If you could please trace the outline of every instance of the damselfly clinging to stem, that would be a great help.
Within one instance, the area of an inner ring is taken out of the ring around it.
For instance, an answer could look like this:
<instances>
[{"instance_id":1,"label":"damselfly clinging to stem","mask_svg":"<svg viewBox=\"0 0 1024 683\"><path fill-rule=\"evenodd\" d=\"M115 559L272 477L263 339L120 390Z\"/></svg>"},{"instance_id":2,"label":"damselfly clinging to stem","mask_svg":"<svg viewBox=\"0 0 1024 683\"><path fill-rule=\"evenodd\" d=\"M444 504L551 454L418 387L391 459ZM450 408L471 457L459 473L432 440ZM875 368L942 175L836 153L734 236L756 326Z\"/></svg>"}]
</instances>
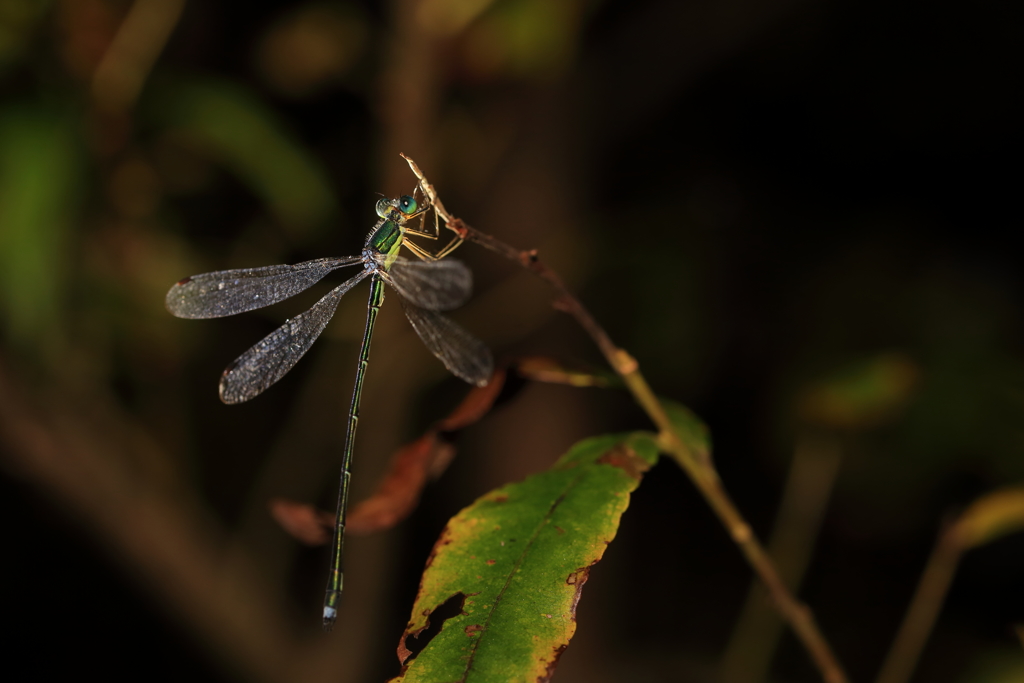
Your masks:
<instances>
[{"instance_id":1,"label":"damselfly clinging to stem","mask_svg":"<svg viewBox=\"0 0 1024 683\"><path fill-rule=\"evenodd\" d=\"M440 259L458 246L458 239L435 255L408 239L412 235L437 239L439 228L435 214L434 233L423 230L423 215L430 207L420 208L414 196L378 200L376 208L379 219L368 235L360 256L318 259L297 264L213 272L185 278L172 287L165 298L169 312L181 318L215 318L237 314L277 303L305 290L339 267L362 265L361 271L326 294L307 311L289 320L230 364L220 380L220 398L229 405L254 398L285 375L314 343L332 317L342 296L367 277L371 278L367 317L360 350L345 439L330 571L323 612L324 627L329 630L337 616L337 607L343 583L342 559L350 474L362 387L368 363L371 337L387 284L395 289L408 319L426 346L453 374L472 384L484 386L492 376L493 360L488 347L437 311L455 309L468 299L472 286L471 272L459 261ZM409 260L397 255L403 245L422 260ZM407 224L415 217L421 217L419 230Z\"/></svg>"}]
</instances>

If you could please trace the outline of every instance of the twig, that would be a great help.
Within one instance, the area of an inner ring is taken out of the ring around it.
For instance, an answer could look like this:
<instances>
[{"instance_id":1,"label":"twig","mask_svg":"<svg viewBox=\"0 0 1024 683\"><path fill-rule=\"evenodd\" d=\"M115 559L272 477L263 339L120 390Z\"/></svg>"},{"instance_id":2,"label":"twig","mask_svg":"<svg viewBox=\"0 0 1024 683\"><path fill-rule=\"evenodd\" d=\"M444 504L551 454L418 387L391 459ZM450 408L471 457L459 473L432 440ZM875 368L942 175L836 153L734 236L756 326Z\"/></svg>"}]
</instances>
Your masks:
<instances>
[{"instance_id":1,"label":"twig","mask_svg":"<svg viewBox=\"0 0 1024 683\"><path fill-rule=\"evenodd\" d=\"M1016 486L993 491L976 500L941 534L929 559L910 605L879 675L876 683L905 683L910 677L932 630L962 555L969 550L988 543L1008 534L1016 533L1024 529L1024 487Z\"/></svg>"},{"instance_id":2,"label":"twig","mask_svg":"<svg viewBox=\"0 0 1024 683\"><path fill-rule=\"evenodd\" d=\"M712 465L696 456L682 439L640 371L637 361L623 349L617 347L585 307L565 286L560 277L541 260L536 250L518 250L487 234L478 231L447 211L433 187L413 160L403 155L420 182L420 186L447 227L461 239L467 239L518 263L551 284L556 292L555 307L573 316L593 339L611 366L622 378L627 387L658 429L660 444L680 465L698 488L765 585L777 608L807 649L825 681L829 683L845 683L847 679L827 642L820 631L809 608L795 599L783 582L768 555L724 489Z\"/></svg>"},{"instance_id":3,"label":"twig","mask_svg":"<svg viewBox=\"0 0 1024 683\"><path fill-rule=\"evenodd\" d=\"M906 683L915 667L941 608L963 551L962 543L956 533L947 532L941 537L929 559L914 596L877 679L877 683Z\"/></svg>"},{"instance_id":4,"label":"twig","mask_svg":"<svg viewBox=\"0 0 1024 683\"><path fill-rule=\"evenodd\" d=\"M809 562L820 525L838 471L842 453L838 440L830 437L805 434L798 439L773 530L768 542L769 551L787 587L792 591L798 590ZM777 647L784 625L766 603L764 587L756 583L751 586L742 612L722 659L720 683L745 683L765 680Z\"/></svg>"}]
</instances>

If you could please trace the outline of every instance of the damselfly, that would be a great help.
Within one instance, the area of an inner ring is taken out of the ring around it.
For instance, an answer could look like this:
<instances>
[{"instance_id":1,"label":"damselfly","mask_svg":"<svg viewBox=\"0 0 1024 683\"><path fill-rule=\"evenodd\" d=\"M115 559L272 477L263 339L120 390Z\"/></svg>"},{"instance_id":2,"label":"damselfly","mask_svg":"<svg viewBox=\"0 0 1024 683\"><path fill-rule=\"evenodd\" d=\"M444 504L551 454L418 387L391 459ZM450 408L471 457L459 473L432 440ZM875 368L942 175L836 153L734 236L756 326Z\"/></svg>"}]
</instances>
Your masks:
<instances>
[{"instance_id":1,"label":"damselfly","mask_svg":"<svg viewBox=\"0 0 1024 683\"><path fill-rule=\"evenodd\" d=\"M307 311L289 320L231 363L222 374L219 391L222 402L233 404L254 398L284 376L314 343L332 317L342 296L367 277L371 278L367 317L360 350L346 433L330 571L323 612L324 627L329 630L337 616L337 607L343 583L342 557L351 465L363 383L369 360L370 341L386 284L395 289L408 319L426 346L453 374L472 384L484 386L492 376L493 360L488 347L439 312L458 307L468 299L472 286L471 272L459 261L439 259L458 245L456 241L435 255L408 239L410 235L438 238L436 215L433 234L424 230L422 216L431 207L419 208L415 197L406 195L398 199L379 199L376 208L379 220L369 234L360 256L318 259L297 264L213 272L185 278L172 287L165 298L169 312L181 318L220 318L268 306L302 292L336 269L361 265L363 270L325 295ZM410 260L397 255L403 245L422 260ZM419 230L408 225L414 217L421 217Z\"/></svg>"}]
</instances>

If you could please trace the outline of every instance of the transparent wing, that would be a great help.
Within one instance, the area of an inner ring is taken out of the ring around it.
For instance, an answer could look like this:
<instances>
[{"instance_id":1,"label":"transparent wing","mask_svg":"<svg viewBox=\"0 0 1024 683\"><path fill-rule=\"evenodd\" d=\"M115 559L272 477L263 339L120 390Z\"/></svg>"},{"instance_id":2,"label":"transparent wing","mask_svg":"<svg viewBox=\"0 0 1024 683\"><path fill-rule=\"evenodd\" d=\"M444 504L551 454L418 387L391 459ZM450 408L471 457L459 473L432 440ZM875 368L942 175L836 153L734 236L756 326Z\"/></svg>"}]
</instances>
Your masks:
<instances>
[{"instance_id":1,"label":"transparent wing","mask_svg":"<svg viewBox=\"0 0 1024 683\"><path fill-rule=\"evenodd\" d=\"M323 331L335 312L341 297L370 274L364 270L331 291L305 312L289 320L239 357L225 369L221 379L219 391L221 400L228 404L240 403L254 398L283 377L309 349Z\"/></svg>"},{"instance_id":2,"label":"transparent wing","mask_svg":"<svg viewBox=\"0 0 1024 683\"><path fill-rule=\"evenodd\" d=\"M273 304L295 295L311 286L335 269L362 262L362 257L317 259L293 265L279 265L257 268L219 271L197 275L183 279L168 291L165 300L166 307L174 316L191 319L223 317L252 310Z\"/></svg>"},{"instance_id":3,"label":"transparent wing","mask_svg":"<svg viewBox=\"0 0 1024 683\"><path fill-rule=\"evenodd\" d=\"M387 272L386 282L394 287L406 300L419 307L434 311L454 309L462 305L470 297L472 290L472 273L462 262L450 259L435 261L421 261L398 258Z\"/></svg>"},{"instance_id":4,"label":"transparent wing","mask_svg":"<svg viewBox=\"0 0 1024 683\"><path fill-rule=\"evenodd\" d=\"M489 382L493 372L493 359L490 351L486 345L454 322L439 313L419 307L399 296L408 320L426 346L445 366L453 374L474 385L483 386Z\"/></svg>"}]
</instances>

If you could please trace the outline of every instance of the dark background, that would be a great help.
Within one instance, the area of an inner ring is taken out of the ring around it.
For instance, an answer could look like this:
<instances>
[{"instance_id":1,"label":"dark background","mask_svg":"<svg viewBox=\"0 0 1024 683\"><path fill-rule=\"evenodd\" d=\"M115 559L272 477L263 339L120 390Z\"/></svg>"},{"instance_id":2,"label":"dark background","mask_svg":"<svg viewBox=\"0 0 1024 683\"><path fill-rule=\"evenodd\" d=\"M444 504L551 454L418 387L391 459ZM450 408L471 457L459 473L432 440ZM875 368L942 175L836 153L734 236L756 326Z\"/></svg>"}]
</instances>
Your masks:
<instances>
[{"instance_id":1,"label":"dark background","mask_svg":"<svg viewBox=\"0 0 1024 683\"><path fill-rule=\"evenodd\" d=\"M98 89L105 57L137 5L113 0L0 1L0 362L2 566L0 604L12 660L32 663L35 681L97 673L110 680L382 680L399 672L394 655L424 561L447 518L491 488L541 470L581 437L651 426L624 394L533 384L462 436L459 455L410 519L382 535L351 539L344 608L333 636L317 633L326 551L298 546L267 515L266 500L280 495L330 506L365 299L361 289L348 297L322 341L278 386L248 405L224 407L215 396L220 370L316 294L236 319L192 323L171 318L161 305L166 288L189 273L358 253L378 194L408 193L415 181L396 152L415 157L454 214L518 247L536 247L640 366L656 391L691 406L710 426L723 482L759 535L769 534L794 445L810 429L841 445L843 457L802 595L854 681L876 675L942 524L978 497L1024 478L1024 376L1019 228L1021 6L1010 3L495 0L459 25L444 19L454 2L190 2L168 23L178 3L154 0L144 15L174 28L135 98L118 104ZM594 569L579 608L579 630L554 679L560 681L713 681L752 574L708 508L676 466L666 460L646 476L604 561ZM1010 680L1023 659L1013 625L1024 622L1024 542L1018 533L966 554L914 680ZM455 405L465 388L421 349L392 304L384 307L364 396L353 498L367 496L392 451ZM571 320L551 311L545 286L471 244L457 254L475 269L477 298L456 317L503 357L543 354L573 366L602 368L602 357ZM173 582L175 565L245 567L261 590L241 600L275 605L300 664L279 675L246 661L259 637L203 616L203 593ZM879 358L898 357L917 379L884 418L853 426L800 420L798 400L816 383ZM168 500L169 519L208 535L201 558L112 503ZM818 679L801 646L787 634L773 662L772 681Z\"/></svg>"}]
</instances>

